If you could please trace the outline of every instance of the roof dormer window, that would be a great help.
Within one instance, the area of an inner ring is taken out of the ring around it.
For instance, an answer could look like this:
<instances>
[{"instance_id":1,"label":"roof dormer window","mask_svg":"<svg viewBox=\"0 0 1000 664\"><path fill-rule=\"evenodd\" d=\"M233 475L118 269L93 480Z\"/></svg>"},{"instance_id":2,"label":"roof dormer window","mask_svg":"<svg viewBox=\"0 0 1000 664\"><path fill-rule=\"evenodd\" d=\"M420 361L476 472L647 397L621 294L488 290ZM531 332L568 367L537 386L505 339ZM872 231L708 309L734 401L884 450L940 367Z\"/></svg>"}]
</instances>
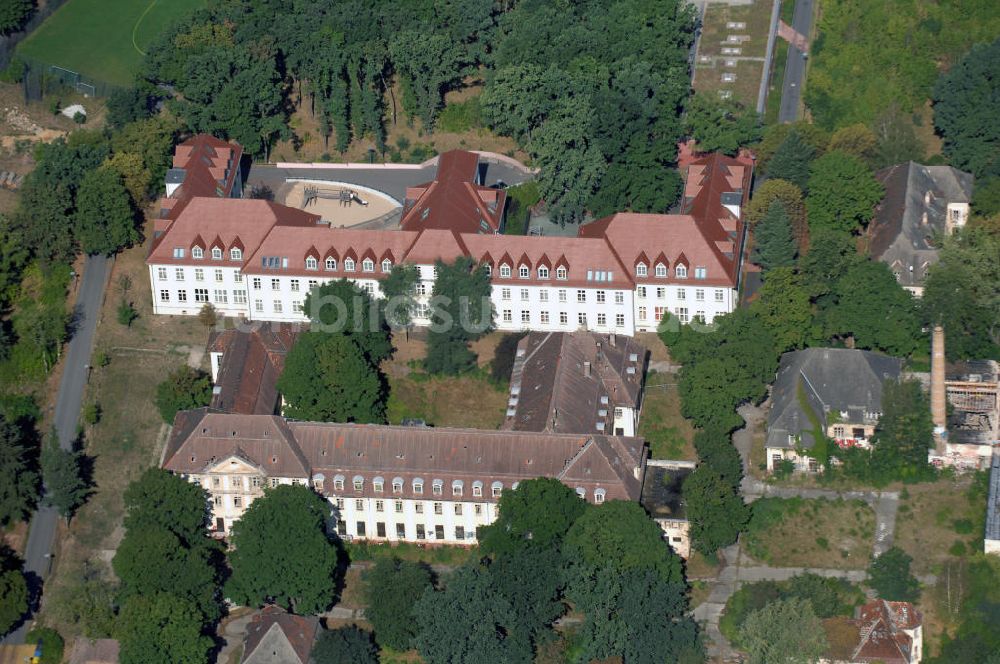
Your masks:
<instances>
[{"instance_id":1,"label":"roof dormer window","mask_svg":"<svg viewBox=\"0 0 1000 664\"><path fill-rule=\"evenodd\" d=\"M680 264L675 267L675 276L678 278L683 279L687 278L687 267Z\"/></svg>"},{"instance_id":2,"label":"roof dormer window","mask_svg":"<svg viewBox=\"0 0 1000 664\"><path fill-rule=\"evenodd\" d=\"M325 269L330 271L334 271L337 267L337 260L331 257L327 257L325 261Z\"/></svg>"},{"instance_id":3,"label":"roof dormer window","mask_svg":"<svg viewBox=\"0 0 1000 664\"><path fill-rule=\"evenodd\" d=\"M659 278L663 278L667 277L667 268L663 263L658 263L655 268L655 276Z\"/></svg>"},{"instance_id":4,"label":"roof dormer window","mask_svg":"<svg viewBox=\"0 0 1000 664\"><path fill-rule=\"evenodd\" d=\"M222 260L222 249L219 247L212 247L211 252L212 260Z\"/></svg>"},{"instance_id":5,"label":"roof dormer window","mask_svg":"<svg viewBox=\"0 0 1000 664\"><path fill-rule=\"evenodd\" d=\"M196 246L192 248L192 258L197 259L204 259L204 250L200 247ZM183 257L183 252L182 255Z\"/></svg>"},{"instance_id":6,"label":"roof dormer window","mask_svg":"<svg viewBox=\"0 0 1000 664\"><path fill-rule=\"evenodd\" d=\"M355 271L355 262L352 258L347 258L344 262L344 267L345 271L351 272Z\"/></svg>"},{"instance_id":7,"label":"roof dormer window","mask_svg":"<svg viewBox=\"0 0 1000 664\"><path fill-rule=\"evenodd\" d=\"M648 274L648 269L646 263L640 263L636 265L636 276L641 277L646 277Z\"/></svg>"},{"instance_id":8,"label":"roof dormer window","mask_svg":"<svg viewBox=\"0 0 1000 664\"><path fill-rule=\"evenodd\" d=\"M546 266L541 266L537 269L538 279L549 279L549 270Z\"/></svg>"},{"instance_id":9,"label":"roof dormer window","mask_svg":"<svg viewBox=\"0 0 1000 664\"><path fill-rule=\"evenodd\" d=\"M556 278L559 280L566 280L568 275L566 267L561 266L556 269Z\"/></svg>"},{"instance_id":10,"label":"roof dormer window","mask_svg":"<svg viewBox=\"0 0 1000 664\"><path fill-rule=\"evenodd\" d=\"M362 263L362 270L365 272L374 272L374 263L371 259L365 258Z\"/></svg>"},{"instance_id":11,"label":"roof dormer window","mask_svg":"<svg viewBox=\"0 0 1000 664\"><path fill-rule=\"evenodd\" d=\"M519 268L519 278L526 279L530 277L530 268L526 265L520 265Z\"/></svg>"},{"instance_id":12,"label":"roof dormer window","mask_svg":"<svg viewBox=\"0 0 1000 664\"><path fill-rule=\"evenodd\" d=\"M392 262L387 258L382 261L381 266L381 270L383 273L387 273L391 272L392 266Z\"/></svg>"},{"instance_id":13,"label":"roof dormer window","mask_svg":"<svg viewBox=\"0 0 1000 664\"><path fill-rule=\"evenodd\" d=\"M510 278L511 274L511 267L506 264L500 264L500 276L503 278Z\"/></svg>"},{"instance_id":14,"label":"roof dormer window","mask_svg":"<svg viewBox=\"0 0 1000 664\"><path fill-rule=\"evenodd\" d=\"M230 259L234 261L238 261L242 260L242 250L239 248L230 248Z\"/></svg>"},{"instance_id":15,"label":"roof dormer window","mask_svg":"<svg viewBox=\"0 0 1000 664\"><path fill-rule=\"evenodd\" d=\"M307 270L316 270L318 267L318 262L315 256L308 256L305 261L305 266Z\"/></svg>"},{"instance_id":16,"label":"roof dormer window","mask_svg":"<svg viewBox=\"0 0 1000 664\"><path fill-rule=\"evenodd\" d=\"M173 250L173 258L178 259L183 259L185 256L185 249L181 247L175 247Z\"/></svg>"}]
</instances>

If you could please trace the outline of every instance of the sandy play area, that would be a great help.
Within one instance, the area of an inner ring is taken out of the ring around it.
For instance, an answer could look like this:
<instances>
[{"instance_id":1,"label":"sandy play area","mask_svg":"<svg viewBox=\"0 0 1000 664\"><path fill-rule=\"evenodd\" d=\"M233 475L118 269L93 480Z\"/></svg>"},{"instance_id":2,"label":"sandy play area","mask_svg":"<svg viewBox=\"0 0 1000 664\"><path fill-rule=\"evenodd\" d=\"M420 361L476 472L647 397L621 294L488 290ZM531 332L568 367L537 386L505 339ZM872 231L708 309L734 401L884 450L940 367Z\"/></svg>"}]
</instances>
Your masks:
<instances>
[{"instance_id":1,"label":"sandy play area","mask_svg":"<svg viewBox=\"0 0 1000 664\"><path fill-rule=\"evenodd\" d=\"M331 183L321 183L287 182L282 192L285 205L298 208L320 216L334 227L350 227L373 222L390 222L398 224L400 207L388 197L347 184Z\"/></svg>"}]
</instances>

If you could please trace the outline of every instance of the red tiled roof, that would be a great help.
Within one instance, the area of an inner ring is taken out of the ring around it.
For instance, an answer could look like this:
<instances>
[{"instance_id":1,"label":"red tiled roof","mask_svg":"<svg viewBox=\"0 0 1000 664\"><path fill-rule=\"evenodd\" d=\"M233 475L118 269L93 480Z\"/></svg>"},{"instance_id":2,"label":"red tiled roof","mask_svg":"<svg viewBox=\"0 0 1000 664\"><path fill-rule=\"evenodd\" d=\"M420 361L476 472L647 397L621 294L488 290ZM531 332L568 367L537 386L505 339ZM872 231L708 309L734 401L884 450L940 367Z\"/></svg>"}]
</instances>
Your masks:
<instances>
[{"instance_id":1,"label":"red tiled roof","mask_svg":"<svg viewBox=\"0 0 1000 664\"><path fill-rule=\"evenodd\" d=\"M231 329L211 333L208 344L209 352L223 353L214 389L211 406L219 411L247 414L275 414L278 402L276 383L284 368L285 358L293 345L299 331L299 326L294 324L264 323L255 325L251 330Z\"/></svg>"},{"instance_id":2,"label":"red tiled roof","mask_svg":"<svg viewBox=\"0 0 1000 664\"><path fill-rule=\"evenodd\" d=\"M245 273L274 273L308 276L367 278L380 279L388 276L381 272L380 259L387 251L397 256L404 255L418 234L412 232L383 230L361 230L330 227L314 224L284 225L272 228L257 245L251 255L247 257ZM287 268L265 269L262 262L263 257L274 257L287 258ZM316 249L314 256L318 256L318 270L306 270L306 259L312 249ZM374 257L374 272L363 273L361 262L365 256ZM354 272L345 271L343 258L352 257L356 263ZM325 270L325 260L328 256L337 259L336 271Z\"/></svg>"},{"instance_id":3,"label":"red tiled roof","mask_svg":"<svg viewBox=\"0 0 1000 664\"><path fill-rule=\"evenodd\" d=\"M890 602L882 600L874 600L862 606L860 610L860 618L856 621L860 632L860 640L850 661L862 663L899 664L911 664L913 652L913 640L904 630L913 630L922 624L922 616L913 605L907 602Z\"/></svg>"},{"instance_id":4,"label":"red tiled roof","mask_svg":"<svg viewBox=\"0 0 1000 664\"><path fill-rule=\"evenodd\" d=\"M175 218L194 197L229 197L239 174L242 149L238 143L230 143L206 134L198 134L181 143L176 146L172 167L185 170L183 181L172 195L161 200L161 216Z\"/></svg>"},{"instance_id":5,"label":"red tiled roof","mask_svg":"<svg viewBox=\"0 0 1000 664\"><path fill-rule=\"evenodd\" d=\"M266 653L259 661L255 656L255 652L266 634L272 629L279 629L302 664L307 664L317 634L319 623L318 618L293 615L274 605L268 605L255 615L247 627L244 643L244 651L240 662L272 662L272 656ZM285 662L282 664L297 664L293 662Z\"/></svg>"},{"instance_id":6,"label":"red tiled roof","mask_svg":"<svg viewBox=\"0 0 1000 664\"><path fill-rule=\"evenodd\" d=\"M229 251L233 246L245 251L246 247L257 248L268 234L277 226L286 228L315 227L320 216L264 200L197 197L192 199L177 217L159 237L154 239L147 263L189 265L234 265L229 259ZM225 248L222 261L212 261L202 233L220 240ZM205 259L197 260L191 258L191 249L198 240L206 251ZM174 259L174 248L184 248L184 259Z\"/></svg>"},{"instance_id":7,"label":"red tiled roof","mask_svg":"<svg viewBox=\"0 0 1000 664\"><path fill-rule=\"evenodd\" d=\"M414 497L411 480L420 477L427 486L422 495L432 495L430 484L437 478L450 485L457 480L467 487L480 480L487 488L482 498L492 500L488 487L497 480L509 489L514 482L537 477L554 477L572 487L605 490L607 499L638 500L645 454L643 439L587 434L566 434L304 422L286 421L276 416L223 414L205 408L178 413L162 466L171 472L197 474L235 456L273 476L307 478L322 475L330 480L340 473L350 481L356 473L365 478L364 490L357 495L374 495L372 479L379 474L389 483L394 476L404 479L404 491L398 497ZM333 482L323 485L327 493L332 493Z\"/></svg>"},{"instance_id":8,"label":"red tiled roof","mask_svg":"<svg viewBox=\"0 0 1000 664\"><path fill-rule=\"evenodd\" d=\"M476 153L460 150L453 150L440 155L435 180L415 187L409 187L406 192L406 200L401 226L405 230L443 229L461 233L491 233L499 231L506 197L505 191L475 184L479 159Z\"/></svg>"}]
</instances>

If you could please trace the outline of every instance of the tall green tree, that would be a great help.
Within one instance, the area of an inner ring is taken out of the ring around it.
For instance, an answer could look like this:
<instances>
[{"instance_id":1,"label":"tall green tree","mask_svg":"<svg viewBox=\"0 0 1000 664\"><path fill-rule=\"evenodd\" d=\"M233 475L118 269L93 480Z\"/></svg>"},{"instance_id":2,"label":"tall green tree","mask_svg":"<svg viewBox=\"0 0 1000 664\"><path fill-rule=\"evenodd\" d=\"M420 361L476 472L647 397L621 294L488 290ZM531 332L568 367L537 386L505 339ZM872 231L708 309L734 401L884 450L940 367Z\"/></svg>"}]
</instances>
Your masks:
<instances>
[{"instance_id":1,"label":"tall green tree","mask_svg":"<svg viewBox=\"0 0 1000 664\"><path fill-rule=\"evenodd\" d=\"M875 590L880 598L891 601L899 601L916 602L920 595L920 583L912 574L910 568L913 559L899 548L894 546L889 549L872 561L868 569L869 578L868 585Z\"/></svg>"},{"instance_id":2,"label":"tall green tree","mask_svg":"<svg viewBox=\"0 0 1000 664\"><path fill-rule=\"evenodd\" d=\"M36 470L37 462L30 440L28 440L22 427L8 420L6 416L0 414L0 525L6 525L13 521L20 520L28 517L39 498L39 477Z\"/></svg>"},{"instance_id":3,"label":"tall green tree","mask_svg":"<svg viewBox=\"0 0 1000 664\"><path fill-rule=\"evenodd\" d=\"M274 603L298 614L313 614L324 610L334 603L338 569L338 548L326 533L326 524L330 517L330 505L320 496L304 485L283 485L267 491L253 502L233 528L231 539L233 550L229 557L232 574L225 587L227 598L242 604L257 606L267 603Z\"/></svg>"},{"instance_id":4,"label":"tall green tree","mask_svg":"<svg viewBox=\"0 0 1000 664\"><path fill-rule=\"evenodd\" d=\"M0 547L0 636L7 634L28 611L29 592L26 580L21 568L22 565L15 552L3 543Z\"/></svg>"},{"instance_id":5,"label":"tall green tree","mask_svg":"<svg viewBox=\"0 0 1000 664\"><path fill-rule=\"evenodd\" d=\"M695 432L693 443L697 454L700 465L710 468L721 476L726 483L733 487L739 487L743 476L742 460L739 453L733 444L731 438L732 431L721 422L713 421L704 428Z\"/></svg>"},{"instance_id":6,"label":"tall green tree","mask_svg":"<svg viewBox=\"0 0 1000 664\"><path fill-rule=\"evenodd\" d=\"M323 630L317 638L311 652L311 661L315 664L378 664L380 657L371 632L362 629L352 625L331 630Z\"/></svg>"},{"instance_id":7,"label":"tall green tree","mask_svg":"<svg viewBox=\"0 0 1000 664\"><path fill-rule=\"evenodd\" d=\"M770 331L780 352L802 348L809 341L819 336L817 329L813 322L813 313L808 292L804 286L802 277L790 267L777 267L766 272L766 279L757 299L751 306L752 311Z\"/></svg>"},{"instance_id":8,"label":"tall green tree","mask_svg":"<svg viewBox=\"0 0 1000 664\"><path fill-rule=\"evenodd\" d=\"M57 432L53 429L44 444L41 455L41 469L46 491L45 503L54 506L63 518L69 519L75 514L76 510L84 504L91 491L91 487L86 476L85 459L83 452L75 447L67 450L60 447Z\"/></svg>"},{"instance_id":9,"label":"tall green tree","mask_svg":"<svg viewBox=\"0 0 1000 664\"><path fill-rule=\"evenodd\" d=\"M801 189L805 189L809 183L810 167L816 156L816 149L804 140L796 130L790 131L767 163L767 172L768 179L779 179L793 183Z\"/></svg>"},{"instance_id":10,"label":"tall green tree","mask_svg":"<svg viewBox=\"0 0 1000 664\"><path fill-rule=\"evenodd\" d=\"M199 408L210 404L212 392L211 377L203 371L184 365L169 374L167 378L156 387L155 404L164 422L172 424L178 411Z\"/></svg>"},{"instance_id":11,"label":"tall green tree","mask_svg":"<svg viewBox=\"0 0 1000 664\"><path fill-rule=\"evenodd\" d=\"M878 139L874 132L866 125L858 123L843 127L834 132L831 136L828 149L832 151L840 151L856 157L871 166L876 166L878 153Z\"/></svg>"},{"instance_id":12,"label":"tall green tree","mask_svg":"<svg viewBox=\"0 0 1000 664\"><path fill-rule=\"evenodd\" d=\"M806 120L801 120L793 123L773 124L764 128L762 140L752 148L756 158L756 166L759 171L766 173L769 162L790 133L795 133L814 150L814 157L819 156L826 152L831 137L827 130Z\"/></svg>"},{"instance_id":13,"label":"tall green tree","mask_svg":"<svg viewBox=\"0 0 1000 664\"><path fill-rule=\"evenodd\" d=\"M498 508L498 518L491 524L480 528L478 538L482 552L496 555L512 553L527 548L559 548L568 531L587 508L587 504L579 498L574 491L555 478L538 478L520 482L516 489L502 492Z\"/></svg>"},{"instance_id":14,"label":"tall green tree","mask_svg":"<svg viewBox=\"0 0 1000 664\"><path fill-rule=\"evenodd\" d=\"M285 399L284 415L305 420L371 423L385 423L386 382L378 368L372 366L353 336L322 332L308 332L300 335L286 359L285 367L276 385Z\"/></svg>"},{"instance_id":15,"label":"tall green tree","mask_svg":"<svg viewBox=\"0 0 1000 664\"><path fill-rule=\"evenodd\" d=\"M934 471L928 462L928 451L934 447L933 428L929 402L919 382L906 380L902 381L888 381L883 385L882 414L875 431L871 462L874 476L885 481L899 480L918 481L934 478Z\"/></svg>"},{"instance_id":16,"label":"tall green tree","mask_svg":"<svg viewBox=\"0 0 1000 664\"><path fill-rule=\"evenodd\" d=\"M971 172L978 177L1000 175L1000 128L991 109L1000 94L1000 82L995 74L1000 66L1000 37L988 44L979 44L973 47L965 57L939 78L933 93L935 127L944 138L944 150L954 166Z\"/></svg>"},{"instance_id":17,"label":"tall green tree","mask_svg":"<svg viewBox=\"0 0 1000 664\"><path fill-rule=\"evenodd\" d=\"M870 169L859 158L834 150L813 161L810 171L806 201L809 218L810 230L824 228L854 233L870 221L875 206L883 196L884 188L875 178Z\"/></svg>"},{"instance_id":18,"label":"tall green tree","mask_svg":"<svg viewBox=\"0 0 1000 664\"><path fill-rule=\"evenodd\" d=\"M376 366L392 355L393 350L389 328L381 304L355 283L345 279L337 279L312 289L305 299L304 308L312 322L311 331L348 336L357 344L370 364Z\"/></svg>"},{"instance_id":19,"label":"tall green tree","mask_svg":"<svg viewBox=\"0 0 1000 664\"><path fill-rule=\"evenodd\" d=\"M426 370L431 373L455 375L473 368L476 362L476 356L469 347L469 343L493 329L493 307L490 299L491 287L490 277L482 266L475 266L471 259L462 257L449 264L438 261L436 265L437 274L432 293L431 304L431 325L428 336L427 355L424 362Z\"/></svg>"},{"instance_id":20,"label":"tall green tree","mask_svg":"<svg viewBox=\"0 0 1000 664\"><path fill-rule=\"evenodd\" d=\"M380 284L381 291L384 298L384 317L392 329L407 329L411 326L417 303L415 297L415 289L419 279L419 270L415 265L407 264L395 264L390 273Z\"/></svg>"},{"instance_id":21,"label":"tall green tree","mask_svg":"<svg viewBox=\"0 0 1000 664\"><path fill-rule=\"evenodd\" d=\"M900 286L888 266L882 262L864 261L855 264L835 283L833 293L837 303L824 315L827 332L840 337L853 336L857 348L877 350L896 356L906 356L913 352L921 342L922 336L917 304L911 294Z\"/></svg>"},{"instance_id":22,"label":"tall green tree","mask_svg":"<svg viewBox=\"0 0 1000 664\"><path fill-rule=\"evenodd\" d=\"M0 34L6 35L21 29L24 25L33 11L35 7L33 0L3 0L0 4Z\"/></svg>"},{"instance_id":23,"label":"tall green tree","mask_svg":"<svg viewBox=\"0 0 1000 664\"><path fill-rule=\"evenodd\" d=\"M789 598L775 601L750 614L744 622L740 630L740 640L748 651L750 664L771 664L779 662L786 664L812 664L825 654L828 646L822 623L816 616L810 603L804 599Z\"/></svg>"},{"instance_id":24,"label":"tall green tree","mask_svg":"<svg viewBox=\"0 0 1000 664\"><path fill-rule=\"evenodd\" d=\"M167 593L158 593L147 596L135 595L125 603L118 618L115 631L120 645L120 661L124 664L205 664L213 640L202 632L202 616L195 604Z\"/></svg>"},{"instance_id":25,"label":"tall green tree","mask_svg":"<svg viewBox=\"0 0 1000 664\"><path fill-rule=\"evenodd\" d=\"M783 206L791 224L798 249L804 249L808 233L805 205L801 189L792 183L785 180L773 179L768 179L757 188L747 208L746 217L747 222L753 228L763 219L773 202L780 201Z\"/></svg>"},{"instance_id":26,"label":"tall green tree","mask_svg":"<svg viewBox=\"0 0 1000 664\"><path fill-rule=\"evenodd\" d=\"M749 146L760 138L759 115L734 100L713 99L711 95L694 95L690 100L686 109L685 126L688 133L696 142L696 149L700 152L722 152L729 155L735 155L741 147Z\"/></svg>"},{"instance_id":27,"label":"tall green tree","mask_svg":"<svg viewBox=\"0 0 1000 664\"><path fill-rule=\"evenodd\" d=\"M189 547L204 539L208 522L208 493L198 485L160 468L150 468L128 486L124 493L125 514L124 525L126 532L161 529L168 531L177 537L183 545Z\"/></svg>"},{"instance_id":28,"label":"tall green tree","mask_svg":"<svg viewBox=\"0 0 1000 664\"><path fill-rule=\"evenodd\" d=\"M740 495L738 485L724 478L711 466L703 463L687 478L683 486L683 492L687 508L687 516L691 530L690 535L693 547L702 554L711 555L718 550L735 542L740 532L747 524L750 514Z\"/></svg>"},{"instance_id":29,"label":"tall green tree","mask_svg":"<svg viewBox=\"0 0 1000 664\"><path fill-rule=\"evenodd\" d=\"M433 575L425 564L381 556L363 575L367 608L365 614L367 620L371 622L381 646L403 651L410 649L418 632L414 607L428 588L432 587Z\"/></svg>"},{"instance_id":30,"label":"tall green tree","mask_svg":"<svg viewBox=\"0 0 1000 664\"><path fill-rule=\"evenodd\" d=\"M754 255L753 260L766 271L776 268L790 267L794 264L798 246L794 236L790 220L783 203L779 200L774 200L769 207L767 212L754 229Z\"/></svg>"}]
</instances>

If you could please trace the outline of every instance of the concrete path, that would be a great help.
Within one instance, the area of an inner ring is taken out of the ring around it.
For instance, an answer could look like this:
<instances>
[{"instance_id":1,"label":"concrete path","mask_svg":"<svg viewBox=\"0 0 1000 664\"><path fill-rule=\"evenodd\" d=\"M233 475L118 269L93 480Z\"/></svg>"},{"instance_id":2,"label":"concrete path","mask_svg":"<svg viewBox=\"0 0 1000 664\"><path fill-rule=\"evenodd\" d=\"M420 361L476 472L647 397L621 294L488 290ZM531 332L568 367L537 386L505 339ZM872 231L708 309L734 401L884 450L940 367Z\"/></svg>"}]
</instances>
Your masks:
<instances>
[{"instance_id":1,"label":"concrete path","mask_svg":"<svg viewBox=\"0 0 1000 664\"><path fill-rule=\"evenodd\" d=\"M77 427L85 387L89 377L93 341L112 261L104 256L88 256L80 283L74 315L75 330L66 350L64 366L53 416L53 421L62 449L70 449L76 439ZM26 547L24 569L35 592L40 593L41 587L51 568L51 556L59 519L57 512L50 507L40 507L32 518ZM17 628L3 639L4 644L23 644L29 621Z\"/></svg>"},{"instance_id":2,"label":"concrete path","mask_svg":"<svg viewBox=\"0 0 1000 664\"><path fill-rule=\"evenodd\" d=\"M805 79L806 65L805 51L794 43L789 46L782 84L782 93L778 117L778 123L795 122L799 117L801 103L802 87ZM814 9L814 0L796 0L793 21L791 27L798 34L808 36L811 31Z\"/></svg>"},{"instance_id":3,"label":"concrete path","mask_svg":"<svg viewBox=\"0 0 1000 664\"><path fill-rule=\"evenodd\" d=\"M223 625L220 636L224 643L217 656L216 660L217 664L228 664L229 659L234 651L242 645L246 632L247 627L255 614L251 613L228 621Z\"/></svg>"}]
</instances>

